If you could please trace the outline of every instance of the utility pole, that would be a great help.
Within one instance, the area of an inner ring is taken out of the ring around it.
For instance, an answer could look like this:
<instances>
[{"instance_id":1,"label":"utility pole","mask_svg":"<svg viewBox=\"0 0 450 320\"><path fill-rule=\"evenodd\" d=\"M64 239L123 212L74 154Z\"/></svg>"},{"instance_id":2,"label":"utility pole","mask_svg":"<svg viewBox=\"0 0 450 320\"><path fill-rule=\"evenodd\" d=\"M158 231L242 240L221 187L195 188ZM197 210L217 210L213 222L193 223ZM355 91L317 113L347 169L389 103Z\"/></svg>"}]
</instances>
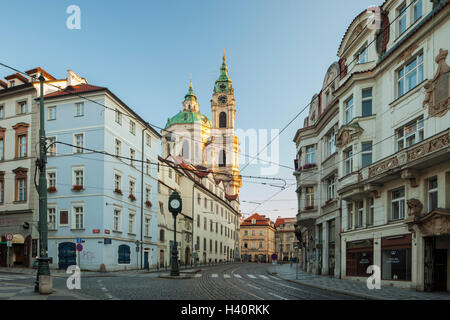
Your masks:
<instances>
[{"instance_id":1,"label":"utility pole","mask_svg":"<svg viewBox=\"0 0 450 320\"><path fill-rule=\"evenodd\" d=\"M36 187L39 195L39 252L37 278L35 285L35 291L44 294L48 294L52 293L52 281L49 268L48 247L48 234L47 211L47 191L46 168L47 157L46 152L46 138L44 124L44 117L45 113L44 106L44 83L45 79L41 73L39 78L40 82L40 102L39 115L40 119L39 138L39 158L36 162L36 164L39 169L39 185Z\"/></svg>"}]
</instances>

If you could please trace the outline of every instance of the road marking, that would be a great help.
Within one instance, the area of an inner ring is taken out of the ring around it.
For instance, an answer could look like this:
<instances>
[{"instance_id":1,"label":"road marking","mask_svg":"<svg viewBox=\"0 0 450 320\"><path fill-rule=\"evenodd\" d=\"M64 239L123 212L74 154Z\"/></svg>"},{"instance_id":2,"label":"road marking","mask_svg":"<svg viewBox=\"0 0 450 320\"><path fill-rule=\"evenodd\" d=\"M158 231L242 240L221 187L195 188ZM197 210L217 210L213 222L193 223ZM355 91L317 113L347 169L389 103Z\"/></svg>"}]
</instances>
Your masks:
<instances>
[{"instance_id":1,"label":"road marking","mask_svg":"<svg viewBox=\"0 0 450 320\"><path fill-rule=\"evenodd\" d=\"M213 278L217 278L218 276L218 274L212 274L211 277Z\"/></svg>"},{"instance_id":2,"label":"road marking","mask_svg":"<svg viewBox=\"0 0 450 320\"><path fill-rule=\"evenodd\" d=\"M223 274L224 278L230 278L232 277L228 274L224 274L224 276Z\"/></svg>"},{"instance_id":3,"label":"road marking","mask_svg":"<svg viewBox=\"0 0 450 320\"><path fill-rule=\"evenodd\" d=\"M264 275L263 275L259 275L262 279L266 279L267 281L268 277Z\"/></svg>"},{"instance_id":4,"label":"road marking","mask_svg":"<svg viewBox=\"0 0 450 320\"><path fill-rule=\"evenodd\" d=\"M101 290L106 291L108 291L105 287L101 287Z\"/></svg>"},{"instance_id":5,"label":"road marking","mask_svg":"<svg viewBox=\"0 0 450 320\"><path fill-rule=\"evenodd\" d=\"M249 274L247 274L248 277L252 279L256 279L257 278L253 275Z\"/></svg>"},{"instance_id":6,"label":"road marking","mask_svg":"<svg viewBox=\"0 0 450 320\"><path fill-rule=\"evenodd\" d=\"M251 284L249 284L247 285L256 289L262 289L258 287Z\"/></svg>"},{"instance_id":7,"label":"road marking","mask_svg":"<svg viewBox=\"0 0 450 320\"><path fill-rule=\"evenodd\" d=\"M268 276L276 280L280 280L280 279L274 276L270 275Z\"/></svg>"},{"instance_id":8,"label":"road marking","mask_svg":"<svg viewBox=\"0 0 450 320\"><path fill-rule=\"evenodd\" d=\"M234 274L235 277L238 278L243 278L238 274Z\"/></svg>"},{"instance_id":9,"label":"road marking","mask_svg":"<svg viewBox=\"0 0 450 320\"><path fill-rule=\"evenodd\" d=\"M283 300L288 300L288 299L275 294L270 292L267 293L273 296L277 297Z\"/></svg>"},{"instance_id":10,"label":"road marking","mask_svg":"<svg viewBox=\"0 0 450 320\"><path fill-rule=\"evenodd\" d=\"M199 278L203 275L199 273L197 274L195 274L195 278Z\"/></svg>"}]
</instances>

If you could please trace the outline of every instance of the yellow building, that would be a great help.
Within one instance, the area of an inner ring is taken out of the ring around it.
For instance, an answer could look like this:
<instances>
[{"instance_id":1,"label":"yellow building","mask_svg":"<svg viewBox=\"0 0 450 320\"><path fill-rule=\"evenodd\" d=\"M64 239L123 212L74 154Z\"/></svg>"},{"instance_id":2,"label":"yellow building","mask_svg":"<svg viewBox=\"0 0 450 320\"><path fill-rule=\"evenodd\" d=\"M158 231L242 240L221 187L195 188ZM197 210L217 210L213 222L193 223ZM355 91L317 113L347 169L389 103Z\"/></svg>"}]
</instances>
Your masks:
<instances>
[{"instance_id":1,"label":"yellow building","mask_svg":"<svg viewBox=\"0 0 450 320\"><path fill-rule=\"evenodd\" d=\"M240 233L241 237L241 257L242 261L265 262L271 262L271 256L275 251L275 231L274 224L270 219L255 213L241 223Z\"/></svg>"}]
</instances>

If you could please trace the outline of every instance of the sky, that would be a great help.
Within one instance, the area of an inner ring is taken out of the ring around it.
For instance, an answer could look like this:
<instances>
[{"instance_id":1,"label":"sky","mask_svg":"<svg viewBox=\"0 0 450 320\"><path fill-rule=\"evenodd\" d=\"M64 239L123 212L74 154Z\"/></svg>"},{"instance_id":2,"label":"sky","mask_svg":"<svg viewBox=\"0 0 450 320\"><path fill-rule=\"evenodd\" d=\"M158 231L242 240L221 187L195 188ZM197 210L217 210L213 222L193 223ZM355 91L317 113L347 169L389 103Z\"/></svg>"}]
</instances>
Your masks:
<instances>
[{"instance_id":1,"label":"sky","mask_svg":"<svg viewBox=\"0 0 450 320\"><path fill-rule=\"evenodd\" d=\"M2 2L0 12L0 62L24 71L39 66L57 78L64 78L68 68L87 79L90 84L107 87L149 123L164 127L168 118L179 112L191 77L202 113L211 118L210 100L212 96L214 83L219 74L224 49L230 77L233 81L236 103L236 128L243 129L268 130L268 137L260 142L262 146L269 142L271 129L280 130L310 102L313 95L320 92L327 68L338 59L337 50L348 26L357 15L371 5L381 5L382 0L307 1L303 0L235 0L151 1L49 0L36 1L17 0ZM303 124L307 109L279 137L278 159L273 161L292 168L279 167L278 172L270 177L282 177L291 187L285 189L256 183L255 179L244 179L240 194L242 214L246 215L257 212L274 220L278 217L296 217L297 207L293 171L295 152L294 134ZM66 22L70 15L66 10L71 5L78 5L81 11L81 29L68 30ZM262 176L261 168L269 166L256 160L243 171L243 175ZM15 72L0 66L0 79ZM248 149L240 152L248 154ZM278 192L277 196L267 201Z\"/></svg>"}]
</instances>

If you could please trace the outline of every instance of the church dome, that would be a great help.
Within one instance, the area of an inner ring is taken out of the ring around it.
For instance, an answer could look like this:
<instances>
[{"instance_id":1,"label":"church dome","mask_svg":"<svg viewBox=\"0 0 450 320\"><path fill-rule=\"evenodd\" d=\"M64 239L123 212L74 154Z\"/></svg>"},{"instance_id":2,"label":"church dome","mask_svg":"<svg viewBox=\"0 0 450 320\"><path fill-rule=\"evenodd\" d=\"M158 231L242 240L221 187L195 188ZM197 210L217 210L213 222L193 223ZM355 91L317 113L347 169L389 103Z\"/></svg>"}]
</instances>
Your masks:
<instances>
[{"instance_id":1,"label":"church dome","mask_svg":"<svg viewBox=\"0 0 450 320\"><path fill-rule=\"evenodd\" d=\"M193 111L181 111L176 115L171 118L169 118L165 127L165 129L175 124L190 124L197 123L208 127L211 128L211 123L209 119L205 116L199 112Z\"/></svg>"}]
</instances>

